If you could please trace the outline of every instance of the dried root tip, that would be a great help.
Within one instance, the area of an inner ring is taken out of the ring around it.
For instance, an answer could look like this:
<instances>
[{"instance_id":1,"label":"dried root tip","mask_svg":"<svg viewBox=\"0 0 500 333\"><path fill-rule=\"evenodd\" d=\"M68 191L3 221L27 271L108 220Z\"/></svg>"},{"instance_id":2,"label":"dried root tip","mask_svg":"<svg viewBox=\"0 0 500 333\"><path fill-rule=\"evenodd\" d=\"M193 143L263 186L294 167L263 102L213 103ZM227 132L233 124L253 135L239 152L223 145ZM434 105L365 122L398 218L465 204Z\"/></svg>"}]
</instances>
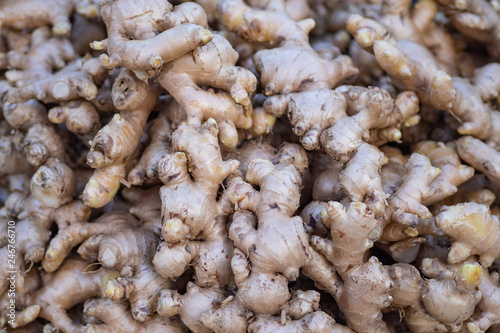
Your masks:
<instances>
[{"instance_id":1,"label":"dried root tip","mask_svg":"<svg viewBox=\"0 0 500 333\"><path fill-rule=\"evenodd\" d=\"M49 159L47 163L39 168L33 176L31 180L30 188L32 193L35 197L44 207L57 208L71 201L76 187L76 180L72 169L65 164L56 159Z\"/></svg>"},{"instance_id":2,"label":"dried root tip","mask_svg":"<svg viewBox=\"0 0 500 333\"><path fill-rule=\"evenodd\" d=\"M114 301L118 301L124 299L129 299L130 295L134 290L134 286L129 279L123 278L118 278L116 279L112 279L107 281L105 285L104 292L107 297Z\"/></svg>"},{"instance_id":3,"label":"dried root tip","mask_svg":"<svg viewBox=\"0 0 500 333\"><path fill-rule=\"evenodd\" d=\"M95 169L104 167L106 163L106 158L103 151L102 153L102 151L95 149L100 146L96 146L98 147L93 147L94 150L89 153L87 157L87 163L90 167ZM95 146L93 142L91 142L91 146Z\"/></svg>"},{"instance_id":4,"label":"dried root tip","mask_svg":"<svg viewBox=\"0 0 500 333\"><path fill-rule=\"evenodd\" d=\"M44 254L45 250L43 247L33 247L29 249L26 252L24 257L25 261L30 262L38 262L43 259Z\"/></svg>"},{"instance_id":5,"label":"dried root tip","mask_svg":"<svg viewBox=\"0 0 500 333\"><path fill-rule=\"evenodd\" d=\"M172 218L165 221L161 231L162 237L164 240L170 243L175 243L185 240L189 233L189 227L183 223L180 219L176 218Z\"/></svg>"},{"instance_id":6,"label":"dried root tip","mask_svg":"<svg viewBox=\"0 0 500 333\"><path fill-rule=\"evenodd\" d=\"M40 305L30 305L21 311L16 313L15 321L9 325L13 328L18 328L23 327L37 319L41 310L41 309Z\"/></svg>"},{"instance_id":7,"label":"dried root tip","mask_svg":"<svg viewBox=\"0 0 500 333\"><path fill-rule=\"evenodd\" d=\"M27 153L26 158L31 165L38 166L44 163L47 158L49 154L49 151L45 145L38 143L30 145L27 148Z\"/></svg>"},{"instance_id":8,"label":"dried root tip","mask_svg":"<svg viewBox=\"0 0 500 333\"><path fill-rule=\"evenodd\" d=\"M167 317L171 317L176 315L180 313L181 309L180 295L176 290L165 289L160 292L157 311L160 316Z\"/></svg>"},{"instance_id":9,"label":"dried root tip","mask_svg":"<svg viewBox=\"0 0 500 333\"><path fill-rule=\"evenodd\" d=\"M470 263L466 263L460 266L460 267L456 274L455 279L458 285L462 285L469 289L475 289L479 286L482 281L483 277L483 269L481 265L477 263L474 262Z\"/></svg>"}]
</instances>

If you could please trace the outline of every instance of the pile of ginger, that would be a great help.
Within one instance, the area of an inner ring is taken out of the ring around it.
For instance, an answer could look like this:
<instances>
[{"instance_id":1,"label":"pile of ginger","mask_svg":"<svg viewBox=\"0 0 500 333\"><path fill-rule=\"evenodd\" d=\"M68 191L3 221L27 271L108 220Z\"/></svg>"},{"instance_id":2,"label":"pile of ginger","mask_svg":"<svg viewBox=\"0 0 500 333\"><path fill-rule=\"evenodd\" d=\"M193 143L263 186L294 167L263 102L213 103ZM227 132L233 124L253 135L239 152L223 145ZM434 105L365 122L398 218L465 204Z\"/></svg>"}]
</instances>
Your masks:
<instances>
[{"instance_id":1,"label":"pile of ginger","mask_svg":"<svg viewBox=\"0 0 500 333\"><path fill-rule=\"evenodd\" d=\"M202 0L170 2L163 0L5 0L0 3L0 332L209 332L224 333L265 332L358 333L500 332L500 3L496 0Z\"/></svg>"}]
</instances>

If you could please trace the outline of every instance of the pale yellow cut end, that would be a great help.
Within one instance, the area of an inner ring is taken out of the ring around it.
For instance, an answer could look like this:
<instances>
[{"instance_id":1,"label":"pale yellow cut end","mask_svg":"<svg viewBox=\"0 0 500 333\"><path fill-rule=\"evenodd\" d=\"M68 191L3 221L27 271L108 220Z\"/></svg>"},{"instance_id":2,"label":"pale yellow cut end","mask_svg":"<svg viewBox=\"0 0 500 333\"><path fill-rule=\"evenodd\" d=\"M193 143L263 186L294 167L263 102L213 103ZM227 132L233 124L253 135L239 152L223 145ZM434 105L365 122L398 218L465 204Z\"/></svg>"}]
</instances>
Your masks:
<instances>
[{"instance_id":1,"label":"pale yellow cut end","mask_svg":"<svg viewBox=\"0 0 500 333\"><path fill-rule=\"evenodd\" d=\"M185 153L183 152L176 152L174 155L177 160L182 163L187 163L187 157Z\"/></svg>"},{"instance_id":2,"label":"pale yellow cut end","mask_svg":"<svg viewBox=\"0 0 500 333\"><path fill-rule=\"evenodd\" d=\"M417 229L413 228L406 228L404 231L405 235L406 235L410 237L415 237L419 235L419 231L418 233Z\"/></svg>"},{"instance_id":3,"label":"pale yellow cut end","mask_svg":"<svg viewBox=\"0 0 500 333\"><path fill-rule=\"evenodd\" d=\"M202 29L200 32L200 37L201 41L205 44L209 42L213 39L214 35L213 37L212 31L211 33L210 30L206 29Z\"/></svg>"},{"instance_id":4,"label":"pale yellow cut end","mask_svg":"<svg viewBox=\"0 0 500 333\"><path fill-rule=\"evenodd\" d=\"M111 60L108 55L104 54L102 54L99 56L99 60L102 66L106 68L110 66L111 66Z\"/></svg>"},{"instance_id":5,"label":"pale yellow cut end","mask_svg":"<svg viewBox=\"0 0 500 333\"><path fill-rule=\"evenodd\" d=\"M163 64L164 62L162 57L158 55L154 55L149 59L149 63L152 68L157 69L155 68L160 68Z\"/></svg>"},{"instance_id":6,"label":"pale yellow cut end","mask_svg":"<svg viewBox=\"0 0 500 333\"><path fill-rule=\"evenodd\" d=\"M84 87L84 88L82 96L83 97L87 99L90 99L97 95L98 91L98 88L92 83L89 84Z\"/></svg>"},{"instance_id":7,"label":"pale yellow cut end","mask_svg":"<svg viewBox=\"0 0 500 333\"><path fill-rule=\"evenodd\" d=\"M482 266L477 263L464 263L459 269L456 275L456 279L462 283L470 289L475 288L481 283L483 276L483 271Z\"/></svg>"},{"instance_id":8,"label":"pale yellow cut end","mask_svg":"<svg viewBox=\"0 0 500 333\"><path fill-rule=\"evenodd\" d=\"M90 48L93 50L99 51L104 50L104 47L101 41L97 41L97 40L90 43Z\"/></svg>"},{"instance_id":9,"label":"pale yellow cut end","mask_svg":"<svg viewBox=\"0 0 500 333\"><path fill-rule=\"evenodd\" d=\"M113 300L118 300L122 299L122 298L125 293L125 289L123 285L119 284L115 284L115 280L108 280L106 283L104 292L106 296L107 297Z\"/></svg>"}]
</instances>

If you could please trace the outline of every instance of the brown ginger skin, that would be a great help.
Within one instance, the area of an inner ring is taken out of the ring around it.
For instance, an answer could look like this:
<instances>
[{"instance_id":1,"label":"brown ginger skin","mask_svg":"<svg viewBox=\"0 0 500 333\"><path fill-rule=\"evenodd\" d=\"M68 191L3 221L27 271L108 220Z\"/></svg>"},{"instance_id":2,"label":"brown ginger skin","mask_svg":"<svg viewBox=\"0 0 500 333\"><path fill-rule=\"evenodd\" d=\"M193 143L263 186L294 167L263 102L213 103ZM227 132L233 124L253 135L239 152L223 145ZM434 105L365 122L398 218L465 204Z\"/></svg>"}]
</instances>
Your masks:
<instances>
[{"instance_id":1,"label":"brown ginger skin","mask_svg":"<svg viewBox=\"0 0 500 333\"><path fill-rule=\"evenodd\" d=\"M452 264L457 263L464 260L471 255L479 255L481 264L485 267L490 267L494 260L500 256L500 222L497 216L491 214L488 206L470 202L455 205L448 208L440 214L436 216L436 225L454 239L448 257L448 262Z\"/></svg>"},{"instance_id":2,"label":"brown ginger skin","mask_svg":"<svg viewBox=\"0 0 500 333\"><path fill-rule=\"evenodd\" d=\"M422 46L412 41L401 39L395 40L383 26L372 20L366 19L358 15L352 15L349 20L347 27L349 31L365 49L372 51L381 67L393 78L397 85L416 92L422 104L446 111L451 115L450 119L458 118L459 122L455 126L461 135L472 135L481 139L490 141L497 145L499 141L497 133L498 121L497 113L484 103L488 99L498 95L499 81L494 75L486 74L488 72L498 72L498 64L490 64L485 66L488 70L479 69L475 71L475 77L470 80L458 77L452 77L442 70L429 51Z\"/></svg>"},{"instance_id":3,"label":"brown ginger skin","mask_svg":"<svg viewBox=\"0 0 500 333\"><path fill-rule=\"evenodd\" d=\"M498 13L490 2L483 0L469 0L458 3L450 0L438 0L439 4L443 6L445 10L445 14L450 20L454 27L464 35L485 44L491 56L496 60L500 59L500 41L499 37L500 29L500 17Z\"/></svg>"},{"instance_id":4,"label":"brown ginger skin","mask_svg":"<svg viewBox=\"0 0 500 333\"><path fill-rule=\"evenodd\" d=\"M448 146L441 142L429 141L424 141L417 144L413 151L424 155L428 156L430 161L433 166L438 168L442 171L435 180L430 185L437 190L435 194L423 200L422 204L427 206L435 203L453 194L458 190L457 187L472 177L474 173L474 169L462 164L456 152L452 147Z\"/></svg>"},{"instance_id":5,"label":"brown ginger skin","mask_svg":"<svg viewBox=\"0 0 500 333\"><path fill-rule=\"evenodd\" d=\"M120 272L120 276L107 281L103 289L106 296L115 301L126 299L130 300L132 315L135 320L142 322L149 320L155 312L159 293L162 289L171 287L171 282L161 277L152 264L152 260L159 242L159 216L160 210L158 205L155 214L142 215L143 224L139 224L136 218L127 213L111 213L97 223L89 223L77 225L61 234L57 242L53 241L49 250L52 257L46 256L45 264L51 264L50 268L54 269L54 257L65 255L76 244L86 238L78 249L78 253L87 260L98 260L102 266L115 269ZM67 241L68 235L79 229L76 238L70 245Z\"/></svg>"},{"instance_id":6,"label":"brown ginger skin","mask_svg":"<svg viewBox=\"0 0 500 333\"><path fill-rule=\"evenodd\" d=\"M132 316L136 321L145 322L150 320L156 310L159 294L161 290L172 287L172 282L163 278L155 269L152 264L152 259L156 248L159 243L159 237L161 226L161 202L158 192L158 187L153 187L147 190L132 188L123 191L122 194L132 205L129 211L140 219L143 223L141 227L131 231L131 227L126 227L119 233L113 232L108 239L99 239L92 242L91 247L99 246L98 259L106 266L120 269L121 276L108 281L105 287L105 295L115 301L126 299L130 300ZM131 247L131 243L136 244Z\"/></svg>"},{"instance_id":7,"label":"brown ginger skin","mask_svg":"<svg viewBox=\"0 0 500 333\"><path fill-rule=\"evenodd\" d=\"M308 42L308 33L314 26L314 20L306 19L297 22L290 18L285 10L284 2L274 1L272 10L252 9L239 0L227 0L219 3L217 9L225 28L252 42L264 42L274 44L275 48L261 50L255 53L254 58L255 67L261 75L260 80L264 88L264 92L267 96L283 94L279 96L273 96L264 105L266 112L276 117L288 112L294 126L296 134L302 137L304 145L307 149L313 149L318 146L318 139L321 132L335 121L334 109L342 105L342 100L338 101L338 96L333 96L333 101L327 101L332 97L332 93L328 91L336 86L340 82L359 73L348 56L340 56L333 60L326 60L321 58ZM300 111L306 100L317 99L314 104L307 107L309 114L294 114L295 109ZM292 77L290 73L301 73ZM343 113L339 112L336 117L340 117Z\"/></svg>"},{"instance_id":8,"label":"brown ginger skin","mask_svg":"<svg viewBox=\"0 0 500 333\"><path fill-rule=\"evenodd\" d=\"M376 119L374 123L370 123L370 137L366 142L379 146L391 141L398 141L401 137L401 128L406 127L413 126L419 122L420 117L417 113L419 112L419 101L417 95L411 91L403 91L387 101L387 95L390 91L381 87L377 90L370 87L366 88L355 86L340 86L335 90L342 93L346 98L348 103L347 116L354 116L359 113L365 111L368 104L377 101L376 97L380 98L381 108L388 107L387 112L381 111L382 116Z\"/></svg>"},{"instance_id":9,"label":"brown ginger skin","mask_svg":"<svg viewBox=\"0 0 500 333\"><path fill-rule=\"evenodd\" d=\"M423 307L419 309L415 308L414 313L410 312L405 320L412 328L416 325L422 325L417 322L419 316L423 316L422 310L428 313L438 325L446 325L447 329L453 331L460 331L463 322L471 317L475 311L476 305L483 299L482 286L488 285L490 281L482 282L490 277L481 265L477 263L475 257L470 257L467 261L457 264L445 264L437 259L425 258L422 261L421 268L424 275L430 279L425 281L422 297L422 303ZM428 325L432 323L432 320L427 320ZM467 327L472 324L466 323Z\"/></svg>"},{"instance_id":10,"label":"brown ginger skin","mask_svg":"<svg viewBox=\"0 0 500 333\"><path fill-rule=\"evenodd\" d=\"M484 332L493 325L500 323L500 289L498 272L489 273L485 272L481 283L479 286L479 290L483 296L477 306L481 312L478 316L474 318L466 325L468 330L471 332Z\"/></svg>"},{"instance_id":11,"label":"brown ginger skin","mask_svg":"<svg viewBox=\"0 0 500 333\"><path fill-rule=\"evenodd\" d=\"M36 99L45 103L52 103L72 100L77 98L92 99L96 96L98 89L92 76L88 72L81 68L81 64L79 60L74 60L63 67L58 71L54 73L49 73L38 80L26 84L17 88L12 89L7 93L6 98L9 102L16 103L20 103L25 102L31 99Z\"/></svg>"},{"instance_id":12,"label":"brown ginger skin","mask_svg":"<svg viewBox=\"0 0 500 333\"><path fill-rule=\"evenodd\" d=\"M457 141L457 150L459 155L464 161L473 166L476 170L480 171L487 176L490 181L497 186L500 186L500 153L482 141L469 136L464 136Z\"/></svg>"},{"instance_id":13,"label":"brown ginger skin","mask_svg":"<svg viewBox=\"0 0 500 333\"><path fill-rule=\"evenodd\" d=\"M139 322L134 319L131 314L127 302L123 301L119 302L104 298L89 299L85 302L83 312L87 315L98 319L103 323L95 324L88 324L81 328L80 332L91 333L119 332L128 333L159 333L163 332L182 333L186 333L188 330L178 318L164 318L156 314L148 321L144 323Z\"/></svg>"},{"instance_id":14,"label":"brown ginger skin","mask_svg":"<svg viewBox=\"0 0 500 333\"><path fill-rule=\"evenodd\" d=\"M237 300L246 306L256 314L275 314L287 302L290 297L287 286L287 281L297 279L301 267L308 265L308 260L312 260L314 251L308 245L308 241L300 217L291 217L298 207L299 201L300 175L299 170L286 159L294 161L295 165L303 164L303 159L284 158L286 154L280 163L273 165L270 161L262 159L255 159L248 166L246 178L250 183L260 186L260 192L253 189L250 184L244 182L239 178L234 179L229 189L228 197L240 210L233 217L233 222L230 228L230 237L234 241L236 249L232 261L232 267L238 289ZM286 241L286 245L280 246L270 246L271 243ZM263 284L267 286L264 293ZM272 195L281 192L280 196ZM252 264L250 269L248 261Z\"/></svg>"},{"instance_id":15,"label":"brown ginger skin","mask_svg":"<svg viewBox=\"0 0 500 333\"><path fill-rule=\"evenodd\" d=\"M181 124L172 137L172 149L175 153L166 156L159 161L158 170L160 178L165 185L159 190L162 201L162 238L166 241L161 243L155 256L153 263L162 276L174 279L182 275L189 265L193 265L195 269L195 278L198 284L205 287L228 286L231 282L229 260L232 250L225 225L225 217L231 210L230 204L223 196L217 202L217 192L222 181L239 166L239 162L235 160L223 161L221 155L217 137L218 131L216 122L212 119L208 119L199 130L185 123Z\"/></svg>"},{"instance_id":16,"label":"brown ginger skin","mask_svg":"<svg viewBox=\"0 0 500 333\"><path fill-rule=\"evenodd\" d=\"M237 128L248 129L252 126L252 112L251 97L256 88L256 78L250 71L235 65L238 58L238 54L224 37L217 34L210 43L196 49L191 53L178 58L166 65L158 77L159 82L176 100L187 114L189 124L200 126L203 121L212 118L218 123L220 139L223 144L230 148L235 148L238 140ZM206 86L221 90L217 93L212 90L206 91L199 87Z\"/></svg>"},{"instance_id":17,"label":"brown ginger skin","mask_svg":"<svg viewBox=\"0 0 500 333\"><path fill-rule=\"evenodd\" d=\"M58 35L67 35L71 30L71 23L69 19L71 13L75 10L81 14L90 17L96 17L98 12L97 7L88 1L74 0L51 0L47 1L43 0L29 1L24 1L6 2L0 9L0 22L3 27L11 27L20 30L27 28L33 28L42 26L51 25L53 34Z\"/></svg>"},{"instance_id":18,"label":"brown ginger skin","mask_svg":"<svg viewBox=\"0 0 500 333\"><path fill-rule=\"evenodd\" d=\"M113 86L113 102L116 108L120 110L106 126L101 129L90 143L92 149L87 157L87 163L93 168L97 169L87 184L82 197L83 201L91 207L102 207L113 199L120 186L120 182L125 180L126 174L125 166L128 160L136 150L140 142L145 124L158 96L158 87L139 80L135 75L126 69L122 69Z\"/></svg>"},{"instance_id":19,"label":"brown ginger skin","mask_svg":"<svg viewBox=\"0 0 500 333\"><path fill-rule=\"evenodd\" d=\"M283 95L276 95L267 99L264 104L264 108L267 113L277 117L287 113L288 117L294 128L294 133L300 137L302 145L309 150L313 150L319 146L319 137L324 130L330 127L346 115L347 104L345 99L339 92L324 89L319 91L315 90Z\"/></svg>"},{"instance_id":20,"label":"brown ginger skin","mask_svg":"<svg viewBox=\"0 0 500 333\"><path fill-rule=\"evenodd\" d=\"M41 309L39 316L49 321L56 327L67 332L75 332L80 329L80 325L74 322L67 313L70 308L90 298L101 296L103 287L107 280L114 277L117 273L111 270L105 268L94 272L88 268L89 264L88 261L73 257L67 259L60 269L56 272L48 275L43 278L44 283L42 288L26 296L26 304L36 304L40 305Z\"/></svg>"},{"instance_id":21,"label":"brown ginger skin","mask_svg":"<svg viewBox=\"0 0 500 333\"><path fill-rule=\"evenodd\" d=\"M341 119L321 134L321 143L326 152L335 159L345 163L351 154L364 142L370 142L373 136L374 141L393 141L401 139L401 134L396 127L407 118L414 117L418 110L418 99L412 92L401 93L394 101L391 97L388 92L377 87L363 88L352 86L343 86L336 89L346 97L348 108L346 111L349 116Z\"/></svg>"},{"instance_id":22,"label":"brown ginger skin","mask_svg":"<svg viewBox=\"0 0 500 333\"><path fill-rule=\"evenodd\" d=\"M47 243L51 235L51 227L54 221L61 228L81 218L89 218L90 210L78 201L72 202L75 186L74 172L66 165L56 160L51 159L35 173L31 182L32 194L17 192L12 192L7 199L0 213L3 217L16 221L16 247L18 275L20 275L18 285L22 289L22 277L24 269L24 262L39 262L43 257ZM4 246L0 250L7 266L8 246ZM0 293L4 291L7 282L6 277L0 287ZM9 271L5 266L5 272Z\"/></svg>"},{"instance_id":23,"label":"brown ginger skin","mask_svg":"<svg viewBox=\"0 0 500 333\"><path fill-rule=\"evenodd\" d=\"M388 332L387 326L382 319L381 309L388 307L391 303L393 299L390 293L394 286L388 272L378 260L376 257L371 257L368 261L361 265L344 273L343 282L334 296L340 309L345 316L349 327L357 332Z\"/></svg>"},{"instance_id":24,"label":"brown ginger skin","mask_svg":"<svg viewBox=\"0 0 500 333\"><path fill-rule=\"evenodd\" d=\"M42 206L49 208L58 208L72 201L75 190L76 182L75 176L73 170L65 164L58 160L51 157L47 162L42 165L34 174L31 180L30 187L32 195L40 202Z\"/></svg>"},{"instance_id":25,"label":"brown ginger skin","mask_svg":"<svg viewBox=\"0 0 500 333\"><path fill-rule=\"evenodd\" d=\"M186 292L182 295L175 290L164 289L161 293L158 301L158 314L167 318L178 315L186 326L193 331L205 333L214 332L206 324L211 325L209 318L213 319L213 315L209 315L210 311L216 311L224 307L224 302L228 299L233 298L228 293L216 288L203 288L192 282L188 282ZM220 320L219 327L215 326L213 329L218 332L246 332L246 320L249 315L248 310L240 306L236 308L232 308L227 312L222 313L227 317ZM224 320L228 320L231 322L224 325ZM215 319L212 323L216 324Z\"/></svg>"},{"instance_id":26,"label":"brown ginger skin","mask_svg":"<svg viewBox=\"0 0 500 333\"><path fill-rule=\"evenodd\" d=\"M5 136L0 137L0 175L4 177L10 174L23 173L27 173L32 170L32 166L27 161L24 153L16 148L16 144L14 135Z\"/></svg>"},{"instance_id":27,"label":"brown ginger skin","mask_svg":"<svg viewBox=\"0 0 500 333\"><path fill-rule=\"evenodd\" d=\"M14 50L10 51L7 55L7 60L10 68L14 68L6 72L6 76L7 80L14 83L19 87L25 86L52 74L53 70L58 70L64 67L66 63L74 59L76 55L71 44L67 38L60 38L51 36L50 30L46 27L35 29L31 36L31 43L29 51L25 54Z\"/></svg>"},{"instance_id":28,"label":"brown ginger skin","mask_svg":"<svg viewBox=\"0 0 500 333\"><path fill-rule=\"evenodd\" d=\"M321 333L319 332L347 333L354 332L347 327L338 324L327 314L319 309L319 300L320 296L318 292L310 290L305 291L297 290L283 310L281 316L275 316L271 317L263 316L258 316L252 319L248 326L249 332L279 332L281 333L290 332Z\"/></svg>"},{"instance_id":29,"label":"brown ginger skin","mask_svg":"<svg viewBox=\"0 0 500 333\"><path fill-rule=\"evenodd\" d=\"M171 153L170 144L169 146L170 137L173 131L171 127L171 124L167 117L167 112L162 112L152 123L149 129L149 135L151 139L150 143L143 152L139 161L132 170L128 173L127 180L133 185L141 185L145 180L152 181L159 180L157 166L160 159L166 155Z\"/></svg>"},{"instance_id":30,"label":"brown ginger skin","mask_svg":"<svg viewBox=\"0 0 500 333\"><path fill-rule=\"evenodd\" d=\"M430 185L440 173L439 169L432 166L429 160L426 156L419 154L413 153L405 166L408 171L401 185L388 200L389 205L391 209L392 221L398 223L411 227L416 227L418 224L418 218L429 218L433 216L426 206L422 204L425 199L435 194L437 190Z\"/></svg>"},{"instance_id":31,"label":"brown ginger skin","mask_svg":"<svg viewBox=\"0 0 500 333\"><path fill-rule=\"evenodd\" d=\"M93 235L105 235L114 233L126 228L136 228L138 223L134 217L129 214L122 212L115 212L113 213L104 214L100 217L95 222L87 223L83 220L79 221L59 230L58 234L52 239L48 247L44 258L42 264L45 271L50 273L57 270L71 250Z\"/></svg>"},{"instance_id":32,"label":"brown ginger skin","mask_svg":"<svg viewBox=\"0 0 500 333\"><path fill-rule=\"evenodd\" d=\"M407 159L402 153L399 149L389 146L385 146L379 149L385 154L389 161L381 168L380 174L382 185L384 192L391 196L402 183L403 179L407 172L405 165L407 163Z\"/></svg>"},{"instance_id":33,"label":"brown ginger skin","mask_svg":"<svg viewBox=\"0 0 500 333\"><path fill-rule=\"evenodd\" d=\"M316 250L324 255L334 266L337 272L342 276L350 269L356 268L363 264L365 252L373 246L374 242L380 238L381 232L381 227L377 221L373 212L363 202L351 202L349 206L345 207L341 203L332 201L321 211L321 222L331 230L331 241L327 239L316 236L311 237L311 244Z\"/></svg>"},{"instance_id":34,"label":"brown ginger skin","mask_svg":"<svg viewBox=\"0 0 500 333\"><path fill-rule=\"evenodd\" d=\"M100 61L103 67L110 69L118 67L125 67L137 73L144 79L156 75L163 65L177 58L210 41L213 37L212 33L207 29L206 16L200 6L193 4L185 4L178 6L180 10L173 10L173 6L167 0L161 0L136 2L127 0L117 1L100 1L100 11L108 33L108 38L102 41L96 41L90 46L97 50L106 50L108 54L100 55ZM182 10L183 7L189 7L190 10Z\"/></svg>"},{"instance_id":35,"label":"brown ginger skin","mask_svg":"<svg viewBox=\"0 0 500 333\"><path fill-rule=\"evenodd\" d=\"M64 123L70 132L79 135L83 135L90 134L96 131L100 128L100 116L93 104L89 101L78 99L80 100L75 100L65 103L60 103L62 104L49 110L48 117L51 122L57 124Z\"/></svg>"},{"instance_id":36,"label":"brown ginger skin","mask_svg":"<svg viewBox=\"0 0 500 333\"><path fill-rule=\"evenodd\" d=\"M285 10L284 2L274 1L272 10L266 10L252 9L239 0L229 0L218 3L217 11L225 28L236 33L249 41L271 43L277 46L272 49L259 51L254 56L254 63L261 76L261 81L266 95L284 94L307 90L332 89L341 81L355 75L358 71L353 67L352 62L348 57L341 56L332 61L322 59L308 42L308 34L314 26L314 20L308 18L297 22L290 18ZM289 77L291 72L300 74Z\"/></svg>"},{"instance_id":37,"label":"brown ginger skin","mask_svg":"<svg viewBox=\"0 0 500 333\"><path fill-rule=\"evenodd\" d=\"M435 21L435 16L439 10L437 2L434 1L422 0L412 3L408 0L399 1L397 0L387 0L382 2L381 7L379 11L372 11L367 14L372 18L385 26L395 38L411 40L428 48L439 63L449 73L456 76L458 63L461 54L457 51L457 47L450 33L440 27Z\"/></svg>"},{"instance_id":38,"label":"brown ginger skin","mask_svg":"<svg viewBox=\"0 0 500 333\"><path fill-rule=\"evenodd\" d=\"M379 217L385 213L387 202L386 203L387 195L383 189L380 174L381 167L387 163L387 157L379 150L374 146L363 142L359 147L356 153L345 165L344 169L341 171L338 179L342 190L351 201L365 202L372 211Z\"/></svg>"},{"instance_id":39,"label":"brown ginger skin","mask_svg":"<svg viewBox=\"0 0 500 333\"><path fill-rule=\"evenodd\" d=\"M3 113L4 117L11 127L17 130L15 137L17 149L25 152L27 161L32 165L39 166L45 162L50 156L66 162L66 155L61 137L59 136L54 127L49 125L45 107L39 102L35 100L30 100L26 102L17 104L6 102L3 103Z\"/></svg>"},{"instance_id":40,"label":"brown ginger skin","mask_svg":"<svg viewBox=\"0 0 500 333\"><path fill-rule=\"evenodd\" d=\"M455 97L456 93L450 76L442 70L426 48L410 40L395 40L384 26L372 20L364 18L359 15L352 15L347 22L347 29L355 38L362 47L374 54L380 66L392 77L396 77L398 82L407 90L415 91L417 94L421 103L427 105L440 109L450 108Z\"/></svg>"}]
</instances>

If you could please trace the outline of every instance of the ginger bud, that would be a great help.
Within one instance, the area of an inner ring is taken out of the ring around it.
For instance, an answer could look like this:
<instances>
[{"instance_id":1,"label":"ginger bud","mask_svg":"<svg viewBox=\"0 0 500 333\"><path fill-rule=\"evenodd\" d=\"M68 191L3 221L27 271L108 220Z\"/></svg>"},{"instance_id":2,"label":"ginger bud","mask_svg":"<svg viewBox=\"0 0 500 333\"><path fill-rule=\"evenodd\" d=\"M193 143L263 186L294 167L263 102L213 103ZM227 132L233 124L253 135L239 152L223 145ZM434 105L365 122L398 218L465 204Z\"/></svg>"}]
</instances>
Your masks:
<instances>
[{"instance_id":1,"label":"ginger bud","mask_svg":"<svg viewBox=\"0 0 500 333\"><path fill-rule=\"evenodd\" d=\"M162 238L166 241L170 243L176 243L186 239L189 233L189 227L183 223L180 219L176 218L172 218L165 221L162 230Z\"/></svg>"}]
</instances>

